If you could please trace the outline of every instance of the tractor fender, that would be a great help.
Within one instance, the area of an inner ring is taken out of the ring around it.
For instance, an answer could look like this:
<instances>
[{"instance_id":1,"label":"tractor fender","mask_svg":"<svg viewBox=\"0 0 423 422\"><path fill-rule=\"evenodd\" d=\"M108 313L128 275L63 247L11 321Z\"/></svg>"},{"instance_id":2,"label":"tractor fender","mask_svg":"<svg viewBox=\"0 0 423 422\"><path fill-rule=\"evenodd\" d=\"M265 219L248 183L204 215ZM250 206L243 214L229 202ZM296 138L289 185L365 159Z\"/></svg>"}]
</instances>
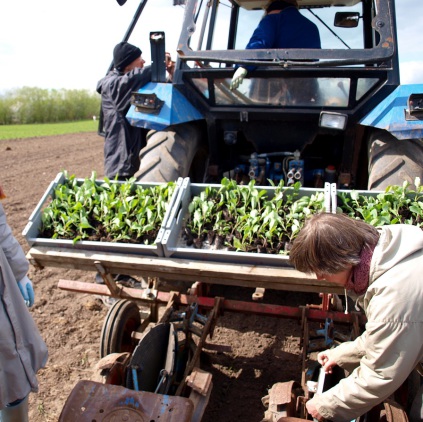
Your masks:
<instances>
[{"instance_id":1,"label":"tractor fender","mask_svg":"<svg viewBox=\"0 0 423 422\"><path fill-rule=\"evenodd\" d=\"M142 107L135 105L136 94L134 93L131 99L131 105L126 117L129 122L132 126L160 131L172 125L204 119L204 116L189 102L185 96L170 83L160 83L150 82L138 90L139 98L144 99L146 103L156 103L158 107Z\"/></svg>"},{"instance_id":2,"label":"tractor fender","mask_svg":"<svg viewBox=\"0 0 423 422\"><path fill-rule=\"evenodd\" d=\"M411 94L419 94L423 96L423 84L410 84L408 85L400 85L387 97L381 102L358 123L362 125L386 130L398 139L416 139L423 138L423 108L417 114L409 115L408 111L408 101Z\"/></svg>"}]
</instances>

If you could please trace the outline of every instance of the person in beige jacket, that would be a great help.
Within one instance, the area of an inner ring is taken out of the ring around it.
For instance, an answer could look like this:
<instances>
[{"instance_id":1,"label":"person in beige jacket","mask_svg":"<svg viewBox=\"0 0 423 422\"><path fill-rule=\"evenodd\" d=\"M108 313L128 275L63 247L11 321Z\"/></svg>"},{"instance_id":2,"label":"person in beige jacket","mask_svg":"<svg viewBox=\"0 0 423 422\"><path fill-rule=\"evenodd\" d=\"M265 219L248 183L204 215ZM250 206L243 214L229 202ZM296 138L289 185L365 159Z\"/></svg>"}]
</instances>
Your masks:
<instances>
[{"instance_id":1,"label":"person in beige jacket","mask_svg":"<svg viewBox=\"0 0 423 422\"><path fill-rule=\"evenodd\" d=\"M316 394L306 405L308 412L319 421L351 421L364 414L393 394L423 361L423 231L420 227L400 224L380 227L376 229L363 221L350 218L345 215L322 213L311 217L294 241L289 258L297 270L308 273L315 273L317 277L342 286L355 298L366 314L367 320L365 331L356 340L343 343L337 347L320 353L317 358L326 373L331 373L334 366L338 365L349 372L349 376L343 379L335 386L320 394ZM422 388L419 389L411 409L407 409L411 421L422 421Z\"/></svg>"},{"instance_id":2,"label":"person in beige jacket","mask_svg":"<svg viewBox=\"0 0 423 422\"><path fill-rule=\"evenodd\" d=\"M33 319L27 308L33 304L34 296L31 282L27 275L29 264L20 245L14 236L6 221L6 216L2 204L0 203L0 338L0 422L28 422L28 394L38 390L37 371L46 364L48 355L46 346L40 335ZM0 199L5 197L0 185Z\"/></svg>"}]
</instances>

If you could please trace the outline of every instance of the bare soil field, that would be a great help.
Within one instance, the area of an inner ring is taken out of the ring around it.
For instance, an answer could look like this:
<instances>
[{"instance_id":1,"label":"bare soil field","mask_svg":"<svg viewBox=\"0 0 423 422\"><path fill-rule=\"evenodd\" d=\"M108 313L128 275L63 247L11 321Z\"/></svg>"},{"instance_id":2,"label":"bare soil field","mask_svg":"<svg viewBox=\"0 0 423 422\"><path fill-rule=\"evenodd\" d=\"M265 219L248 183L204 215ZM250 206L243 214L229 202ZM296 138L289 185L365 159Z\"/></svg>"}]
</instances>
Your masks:
<instances>
[{"instance_id":1,"label":"bare soil field","mask_svg":"<svg viewBox=\"0 0 423 422\"><path fill-rule=\"evenodd\" d=\"M301 381L300 326L298 321L248 315L227 313L219 318L213 338L209 339L202 357L202 367L213 374L213 389L203 422L261 421L264 410L261 399L274 382L294 380ZM31 266L29 276L34 284L36 298L35 304L30 310L49 349L49 359L46 367L39 372L39 393L30 395L30 418L32 422L57 421L67 397L78 380L92 378L93 370L99 358L100 333L108 308L95 296L62 291L56 286L60 279L94 282L95 268L90 272L49 267L40 270ZM25 251L29 252L29 247L22 233L30 215L53 179L60 171L65 170L79 178L89 177L94 170L100 180L103 176L103 138L94 133L84 133L51 137L0 141L0 181L7 196L3 203L10 226ZM286 292L266 292L265 299L271 298L273 302L293 306L312 302L315 297ZM253 291L234 287L218 295L230 294L243 299L249 299Z\"/></svg>"}]
</instances>

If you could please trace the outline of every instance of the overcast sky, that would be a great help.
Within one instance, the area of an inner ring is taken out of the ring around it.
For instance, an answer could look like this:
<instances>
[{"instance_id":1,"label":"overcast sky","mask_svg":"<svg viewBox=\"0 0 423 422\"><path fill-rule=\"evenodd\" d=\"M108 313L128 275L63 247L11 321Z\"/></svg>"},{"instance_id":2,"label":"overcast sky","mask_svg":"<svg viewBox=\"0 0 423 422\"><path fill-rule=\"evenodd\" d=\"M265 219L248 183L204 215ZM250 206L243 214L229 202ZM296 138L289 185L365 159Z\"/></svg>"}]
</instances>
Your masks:
<instances>
[{"instance_id":1,"label":"overcast sky","mask_svg":"<svg viewBox=\"0 0 423 422\"><path fill-rule=\"evenodd\" d=\"M45 88L87 89L94 90L98 81L106 72L112 60L112 51L115 44L122 40L138 6L140 0L128 0L124 6L119 6L116 0L74 0L70 1L56 0L14 0L0 2L0 93L12 89L26 86ZM400 59L401 83L423 83L423 0L397 0L396 5ZM130 40L134 44L139 45L143 51L143 57L149 61L150 57L150 49L148 35L150 31L166 31L166 49L175 55L183 13L182 6L172 6L173 0L150 0ZM246 24L246 31L252 31Z\"/></svg>"}]
</instances>

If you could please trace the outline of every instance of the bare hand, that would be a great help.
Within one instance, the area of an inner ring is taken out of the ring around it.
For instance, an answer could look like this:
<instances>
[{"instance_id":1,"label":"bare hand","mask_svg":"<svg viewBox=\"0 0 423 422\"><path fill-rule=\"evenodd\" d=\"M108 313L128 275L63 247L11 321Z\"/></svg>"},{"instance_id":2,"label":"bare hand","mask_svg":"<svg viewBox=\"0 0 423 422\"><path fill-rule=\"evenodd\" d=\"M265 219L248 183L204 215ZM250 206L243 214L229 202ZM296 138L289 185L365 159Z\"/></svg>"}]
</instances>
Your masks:
<instances>
[{"instance_id":1,"label":"bare hand","mask_svg":"<svg viewBox=\"0 0 423 422\"><path fill-rule=\"evenodd\" d=\"M318 412L316 407L313 402L313 400L309 400L306 404L306 407L309 414L314 418L320 422L322 422L325 420Z\"/></svg>"},{"instance_id":2,"label":"bare hand","mask_svg":"<svg viewBox=\"0 0 423 422\"><path fill-rule=\"evenodd\" d=\"M172 78L174 71L175 67L175 63L176 62L172 61L170 53L166 53L165 57L166 61L165 60L166 70Z\"/></svg>"},{"instance_id":3,"label":"bare hand","mask_svg":"<svg viewBox=\"0 0 423 422\"><path fill-rule=\"evenodd\" d=\"M323 351L325 352L320 352L317 357L318 362L322 365L323 369L326 374L331 374L332 372L332 368L337 365L336 361L335 361L328 356L327 352Z\"/></svg>"}]
</instances>

